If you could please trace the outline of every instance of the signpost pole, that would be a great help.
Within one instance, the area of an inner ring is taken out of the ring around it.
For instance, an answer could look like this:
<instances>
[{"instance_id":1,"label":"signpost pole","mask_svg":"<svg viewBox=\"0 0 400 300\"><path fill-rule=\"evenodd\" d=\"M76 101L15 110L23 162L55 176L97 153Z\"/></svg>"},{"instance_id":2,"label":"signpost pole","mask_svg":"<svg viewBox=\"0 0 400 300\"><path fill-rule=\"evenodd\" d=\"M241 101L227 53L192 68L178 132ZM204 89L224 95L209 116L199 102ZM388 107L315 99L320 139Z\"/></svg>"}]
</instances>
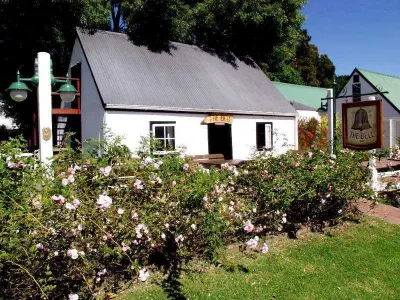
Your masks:
<instances>
[{"instance_id":1,"label":"signpost pole","mask_svg":"<svg viewBox=\"0 0 400 300\"><path fill-rule=\"evenodd\" d=\"M336 80L336 76L334 75L333 81L332 100L332 117L331 115L332 121L332 131L333 137L332 142L332 154L336 154L336 148L337 144L336 137L336 84L337 86Z\"/></svg>"},{"instance_id":2,"label":"signpost pole","mask_svg":"<svg viewBox=\"0 0 400 300\"><path fill-rule=\"evenodd\" d=\"M328 89L327 92L327 99L328 121L328 134L329 150L331 155L334 154L334 121L333 102L333 89Z\"/></svg>"}]
</instances>

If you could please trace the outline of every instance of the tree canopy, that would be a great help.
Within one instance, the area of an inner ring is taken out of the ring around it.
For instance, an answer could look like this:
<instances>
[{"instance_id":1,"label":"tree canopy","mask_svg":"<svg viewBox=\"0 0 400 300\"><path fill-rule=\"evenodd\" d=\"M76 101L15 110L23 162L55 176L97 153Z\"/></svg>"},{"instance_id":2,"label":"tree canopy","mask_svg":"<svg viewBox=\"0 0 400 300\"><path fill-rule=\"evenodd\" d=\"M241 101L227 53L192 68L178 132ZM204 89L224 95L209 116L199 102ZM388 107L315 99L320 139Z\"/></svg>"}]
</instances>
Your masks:
<instances>
[{"instance_id":1,"label":"tree canopy","mask_svg":"<svg viewBox=\"0 0 400 300\"><path fill-rule=\"evenodd\" d=\"M301 38L297 45L296 50L296 58L294 62L294 67L300 74L303 84L310 86L323 87L332 87L334 75L335 75L335 67L332 62L326 54L320 55L317 45L311 44L311 37L308 33L307 30L303 30Z\"/></svg>"}]
</instances>

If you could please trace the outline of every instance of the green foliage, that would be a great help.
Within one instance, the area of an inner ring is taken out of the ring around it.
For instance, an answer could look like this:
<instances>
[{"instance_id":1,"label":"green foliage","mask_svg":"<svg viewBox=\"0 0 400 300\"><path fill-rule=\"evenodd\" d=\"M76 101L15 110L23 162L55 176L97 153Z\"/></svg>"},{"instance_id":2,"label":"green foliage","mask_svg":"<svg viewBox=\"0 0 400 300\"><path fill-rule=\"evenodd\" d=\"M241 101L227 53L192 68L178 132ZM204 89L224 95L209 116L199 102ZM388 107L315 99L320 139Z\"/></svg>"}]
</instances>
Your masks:
<instances>
[{"instance_id":1,"label":"green foliage","mask_svg":"<svg viewBox=\"0 0 400 300\"><path fill-rule=\"evenodd\" d=\"M335 68L332 62L326 54L320 55L317 46L311 43L311 36L309 36L307 30L303 30L301 38L296 48L296 58L294 62L294 67L300 74L304 84L310 86L323 87L327 88L332 87L333 82L333 78L335 74Z\"/></svg>"},{"instance_id":2,"label":"green foliage","mask_svg":"<svg viewBox=\"0 0 400 300\"><path fill-rule=\"evenodd\" d=\"M320 122L314 118L308 120L300 119L298 123L299 145L299 150L302 151L316 150L317 149L323 150L327 150L328 146L328 123L327 117L322 117Z\"/></svg>"},{"instance_id":3,"label":"green foliage","mask_svg":"<svg viewBox=\"0 0 400 300\"><path fill-rule=\"evenodd\" d=\"M216 263L224 246L232 242L247 242L247 248L258 251L258 238L280 231L293 231L301 222L318 229L325 221L333 221L343 215L350 200L368 195L368 170L360 167L359 160L353 152L344 151L335 159L320 151L309 154L289 153L282 155L255 158L240 169L224 164L220 170L202 168L180 153L173 153L160 157L152 157L143 151L138 155L130 153L118 137L102 142L91 141L83 150L68 150L55 157L51 165L40 165L31 157L24 156L24 142L15 140L0 145L0 283L2 287L0 297L14 299L41 298L58 299L76 293L85 298L93 297L102 298L109 292L121 289L124 284L133 280L145 281L149 270L159 269L174 275L182 261L200 257Z\"/></svg>"},{"instance_id":4,"label":"green foliage","mask_svg":"<svg viewBox=\"0 0 400 300\"><path fill-rule=\"evenodd\" d=\"M347 206L350 200L369 196L369 189L366 185L369 174L368 170L360 166L360 160L354 152L343 150L336 156L331 157L325 152L321 150L302 154L296 153L290 153L276 157L270 157L254 160L247 164L247 175L240 176L237 187L241 190L247 191L246 198L256 206L258 219L261 223L269 225L268 231L276 229L280 226L285 226L289 228L297 223L309 223L310 227L320 228L325 221L338 217ZM285 212L285 223L281 221Z\"/></svg>"},{"instance_id":5,"label":"green foliage","mask_svg":"<svg viewBox=\"0 0 400 300\"><path fill-rule=\"evenodd\" d=\"M340 75L336 77L336 84L337 82L336 89L337 87L336 92L337 96L339 96L339 94L345 86L349 80L350 79L350 75Z\"/></svg>"}]
</instances>

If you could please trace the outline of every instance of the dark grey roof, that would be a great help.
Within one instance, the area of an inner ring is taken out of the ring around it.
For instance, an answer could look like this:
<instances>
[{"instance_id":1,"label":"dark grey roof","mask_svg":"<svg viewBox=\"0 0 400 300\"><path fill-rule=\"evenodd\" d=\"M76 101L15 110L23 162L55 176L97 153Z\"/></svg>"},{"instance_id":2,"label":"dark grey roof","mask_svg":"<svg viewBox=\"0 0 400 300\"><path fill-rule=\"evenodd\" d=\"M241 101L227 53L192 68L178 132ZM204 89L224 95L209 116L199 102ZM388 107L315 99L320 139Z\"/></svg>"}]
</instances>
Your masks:
<instances>
[{"instance_id":1,"label":"dark grey roof","mask_svg":"<svg viewBox=\"0 0 400 300\"><path fill-rule=\"evenodd\" d=\"M78 30L78 36L89 64L104 104L106 108L125 109L139 109L177 111L218 112L270 115L297 115L296 111L277 89L263 72L256 66L251 66L234 57L234 63L227 63L218 57L195 46L177 43L173 43L170 52L152 52L145 46L136 46L123 34L108 32L99 32L91 34Z\"/></svg>"},{"instance_id":2,"label":"dark grey roof","mask_svg":"<svg viewBox=\"0 0 400 300\"><path fill-rule=\"evenodd\" d=\"M294 102L290 102L295 109L298 110L317 111L316 109L310 106L296 102L292 101Z\"/></svg>"}]
</instances>

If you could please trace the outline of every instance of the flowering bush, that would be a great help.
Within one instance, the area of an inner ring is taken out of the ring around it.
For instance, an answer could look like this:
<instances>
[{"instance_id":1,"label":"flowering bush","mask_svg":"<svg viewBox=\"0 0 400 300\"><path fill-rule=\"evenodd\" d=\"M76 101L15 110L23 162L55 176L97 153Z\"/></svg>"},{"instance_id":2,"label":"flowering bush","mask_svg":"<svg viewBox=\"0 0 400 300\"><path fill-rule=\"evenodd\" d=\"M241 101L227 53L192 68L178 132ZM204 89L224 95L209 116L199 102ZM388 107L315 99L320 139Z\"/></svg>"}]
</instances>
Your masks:
<instances>
[{"instance_id":1,"label":"flowering bush","mask_svg":"<svg viewBox=\"0 0 400 300\"><path fill-rule=\"evenodd\" d=\"M252 206L254 224L251 228L255 228L255 232L270 232L286 230L291 230L296 224L305 223L314 228L320 228L324 222L340 217L349 204L349 200L370 196L370 190L367 184L369 175L369 171L361 166L360 161L364 158L353 151L343 150L332 156L320 150L304 153L290 152L284 155L253 160L246 164L236 185L236 196L245 197Z\"/></svg>"},{"instance_id":2,"label":"flowering bush","mask_svg":"<svg viewBox=\"0 0 400 300\"><path fill-rule=\"evenodd\" d=\"M31 158L22 156L22 145L19 140L0 145L0 223L0 298L17 299L37 298L60 299L103 298L107 292L115 292L128 282L147 280L156 267L165 269L197 256L214 262L218 257L218 250L227 243L241 241L251 251L268 252L268 245L262 242L266 234L287 229L294 224L307 222L316 224L339 217L347 207L347 201L367 194L367 171L361 168L353 152L342 152L335 159L319 152L302 154L290 153L277 157L257 158L240 169L223 164L221 170L213 169L208 170L196 165L179 153L157 158L142 154L135 156L117 140L107 144L88 146L84 152L68 150L56 157L51 166L40 166ZM98 157L98 149L102 149L103 155Z\"/></svg>"},{"instance_id":3,"label":"flowering bush","mask_svg":"<svg viewBox=\"0 0 400 300\"><path fill-rule=\"evenodd\" d=\"M327 149L328 145L328 125L326 117L322 117L320 123L316 118L306 119L300 119L298 123L299 141L299 149L302 151L306 151L318 149Z\"/></svg>"}]
</instances>

